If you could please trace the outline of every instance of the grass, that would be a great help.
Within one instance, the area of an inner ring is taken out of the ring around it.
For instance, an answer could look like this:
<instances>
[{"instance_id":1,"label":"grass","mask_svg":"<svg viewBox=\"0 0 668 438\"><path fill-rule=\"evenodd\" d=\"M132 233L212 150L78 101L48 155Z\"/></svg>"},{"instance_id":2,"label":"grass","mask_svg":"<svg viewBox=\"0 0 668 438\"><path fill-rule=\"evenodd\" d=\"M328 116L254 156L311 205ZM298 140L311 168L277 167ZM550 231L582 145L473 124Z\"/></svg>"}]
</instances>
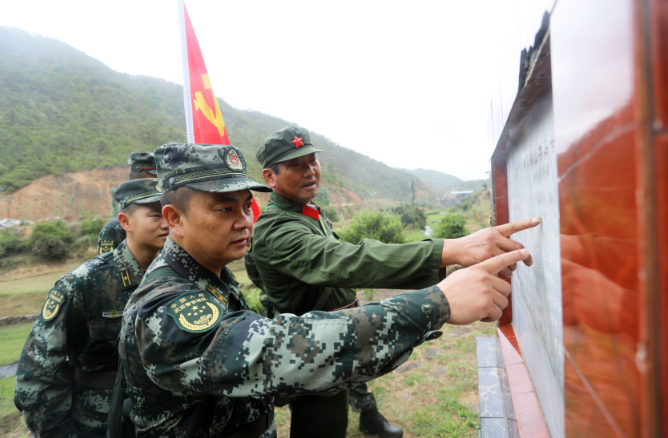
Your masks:
<instances>
[{"instance_id":1,"label":"grass","mask_svg":"<svg viewBox=\"0 0 668 438\"><path fill-rule=\"evenodd\" d=\"M26 324L14 325L0 328L0 366L18 362L22 350L28 335L32 327L32 323L28 323Z\"/></svg>"}]
</instances>

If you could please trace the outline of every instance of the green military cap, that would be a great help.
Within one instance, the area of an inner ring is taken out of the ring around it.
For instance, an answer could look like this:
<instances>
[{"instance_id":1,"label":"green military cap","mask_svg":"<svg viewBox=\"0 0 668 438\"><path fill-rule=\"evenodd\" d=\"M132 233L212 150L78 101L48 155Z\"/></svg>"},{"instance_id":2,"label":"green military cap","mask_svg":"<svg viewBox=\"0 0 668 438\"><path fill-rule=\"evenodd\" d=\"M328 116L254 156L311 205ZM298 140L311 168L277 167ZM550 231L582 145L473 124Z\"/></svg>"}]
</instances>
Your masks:
<instances>
[{"instance_id":1,"label":"green military cap","mask_svg":"<svg viewBox=\"0 0 668 438\"><path fill-rule=\"evenodd\" d=\"M233 192L247 189L265 192L272 192L271 188L249 179L246 172L246 162L241 150L233 146L224 145L168 143L154 150L158 179L158 189L163 192L185 186L195 189L210 192Z\"/></svg>"},{"instance_id":2,"label":"green military cap","mask_svg":"<svg viewBox=\"0 0 668 438\"><path fill-rule=\"evenodd\" d=\"M114 193L114 198L119 204L121 210L132 204L145 204L159 201L161 194L156 187L158 179L152 178L147 178L128 181L121 184Z\"/></svg>"},{"instance_id":3,"label":"green military cap","mask_svg":"<svg viewBox=\"0 0 668 438\"><path fill-rule=\"evenodd\" d=\"M131 172L147 172L156 175L156 166L154 157L153 153L138 153L134 152L129 154L128 159L128 163Z\"/></svg>"},{"instance_id":4,"label":"green military cap","mask_svg":"<svg viewBox=\"0 0 668 438\"><path fill-rule=\"evenodd\" d=\"M304 128L292 126L287 126L271 134L261 143L256 152L256 158L262 164L263 168L269 168L274 164L317 152L322 151L313 147L309 132Z\"/></svg>"}]
</instances>

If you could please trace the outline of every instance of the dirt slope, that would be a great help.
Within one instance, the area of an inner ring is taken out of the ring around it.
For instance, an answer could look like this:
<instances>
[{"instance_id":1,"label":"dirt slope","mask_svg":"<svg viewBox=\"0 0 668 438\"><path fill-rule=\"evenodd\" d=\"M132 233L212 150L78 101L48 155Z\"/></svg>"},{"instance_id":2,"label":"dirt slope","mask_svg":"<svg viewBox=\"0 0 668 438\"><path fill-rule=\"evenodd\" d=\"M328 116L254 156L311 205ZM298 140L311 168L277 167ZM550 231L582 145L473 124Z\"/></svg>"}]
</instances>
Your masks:
<instances>
[{"instance_id":1,"label":"dirt slope","mask_svg":"<svg viewBox=\"0 0 668 438\"><path fill-rule=\"evenodd\" d=\"M69 173L59 176L49 176L38 179L12 194L0 194L0 218L24 219L34 221L56 216L63 218L70 221L78 219L82 213L86 213L105 218L110 215L110 189L117 186L128 178L128 172L127 167L113 169L91 170Z\"/></svg>"}]
</instances>

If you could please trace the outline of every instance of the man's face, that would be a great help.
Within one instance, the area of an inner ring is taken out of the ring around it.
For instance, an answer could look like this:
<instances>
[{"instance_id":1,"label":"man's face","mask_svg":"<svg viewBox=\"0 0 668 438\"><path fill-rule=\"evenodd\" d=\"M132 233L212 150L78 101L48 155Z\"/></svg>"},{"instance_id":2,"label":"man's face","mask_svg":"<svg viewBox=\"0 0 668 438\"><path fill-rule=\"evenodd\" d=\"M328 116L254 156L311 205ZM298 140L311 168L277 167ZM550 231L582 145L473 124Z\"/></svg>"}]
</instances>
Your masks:
<instances>
[{"instance_id":1,"label":"man's face","mask_svg":"<svg viewBox=\"0 0 668 438\"><path fill-rule=\"evenodd\" d=\"M307 204L317 195L320 179L320 166L315 153L279 163L279 171L277 175L271 171L273 177L271 182L265 177L269 185L278 193L290 199L303 204Z\"/></svg>"},{"instance_id":2,"label":"man's face","mask_svg":"<svg viewBox=\"0 0 668 438\"><path fill-rule=\"evenodd\" d=\"M135 242L152 250L158 251L162 249L168 236L168 229L167 224L162 215L160 202L145 204L136 204L131 215L127 215L128 222L134 238Z\"/></svg>"},{"instance_id":3,"label":"man's face","mask_svg":"<svg viewBox=\"0 0 668 438\"><path fill-rule=\"evenodd\" d=\"M253 221L253 216L251 208L252 196L249 190L226 193L216 193L194 190L192 196L189 201L187 213L181 216L182 241L184 249L196 259L199 263L218 274L218 266L222 267L235 260L241 259L245 255L246 247L252 233Z\"/></svg>"}]
</instances>

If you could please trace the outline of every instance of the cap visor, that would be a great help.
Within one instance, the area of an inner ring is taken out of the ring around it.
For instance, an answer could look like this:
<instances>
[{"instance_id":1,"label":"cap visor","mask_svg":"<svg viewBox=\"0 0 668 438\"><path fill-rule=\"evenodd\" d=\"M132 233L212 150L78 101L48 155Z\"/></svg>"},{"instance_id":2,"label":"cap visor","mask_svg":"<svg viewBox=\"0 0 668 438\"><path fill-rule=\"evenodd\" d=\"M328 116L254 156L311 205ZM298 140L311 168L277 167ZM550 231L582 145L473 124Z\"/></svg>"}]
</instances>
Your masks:
<instances>
[{"instance_id":1,"label":"cap visor","mask_svg":"<svg viewBox=\"0 0 668 438\"><path fill-rule=\"evenodd\" d=\"M269 192L273 191L270 187L260 184L246 177L230 177L206 181L186 184L188 187L199 190L218 193L232 192L244 190L250 190L262 192Z\"/></svg>"},{"instance_id":2,"label":"cap visor","mask_svg":"<svg viewBox=\"0 0 668 438\"><path fill-rule=\"evenodd\" d=\"M322 151L312 146L303 146L299 148L296 148L285 154L279 157L276 163L287 161L296 158L318 152Z\"/></svg>"},{"instance_id":3,"label":"cap visor","mask_svg":"<svg viewBox=\"0 0 668 438\"><path fill-rule=\"evenodd\" d=\"M161 197L161 193L145 198L140 199L133 202L130 204L146 204L150 203L159 202Z\"/></svg>"}]
</instances>

